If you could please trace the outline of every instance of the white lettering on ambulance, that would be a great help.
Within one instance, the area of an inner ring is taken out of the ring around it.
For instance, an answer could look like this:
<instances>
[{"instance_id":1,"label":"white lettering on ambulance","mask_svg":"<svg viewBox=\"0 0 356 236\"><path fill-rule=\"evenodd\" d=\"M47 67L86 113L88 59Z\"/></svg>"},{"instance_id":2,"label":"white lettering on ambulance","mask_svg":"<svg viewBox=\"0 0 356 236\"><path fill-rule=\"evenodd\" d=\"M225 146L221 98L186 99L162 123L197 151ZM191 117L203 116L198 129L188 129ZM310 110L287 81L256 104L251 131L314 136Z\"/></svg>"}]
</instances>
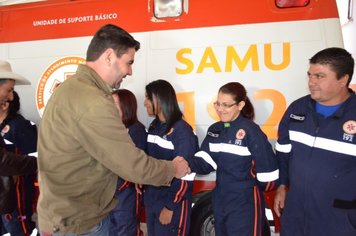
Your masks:
<instances>
[{"instance_id":1,"label":"white lettering on ambulance","mask_svg":"<svg viewBox=\"0 0 356 236\"><path fill-rule=\"evenodd\" d=\"M55 25L59 22L58 21L57 19L52 19L50 20L41 20L35 21L33 22L33 26L42 26L51 25Z\"/></svg>"},{"instance_id":2,"label":"white lettering on ambulance","mask_svg":"<svg viewBox=\"0 0 356 236\"><path fill-rule=\"evenodd\" d=\"M67 23L77 23L88 22L93 21L93 16L91 15L87 16L83 16L75 17L71 17L67 18Z\"/></svg>"},{"instance_id":3,"label":"white lettering on ambulance","mask_svg":"<svg viewBox=\"0 0 356 236\"><path fill-rule=\"evenodd\" d=\"M118 15L117 13L110 13L106 14L101 14L95 15L95 21L104 20L108 20L115 19L119 16Z\"/></svg>"}]
</instances>

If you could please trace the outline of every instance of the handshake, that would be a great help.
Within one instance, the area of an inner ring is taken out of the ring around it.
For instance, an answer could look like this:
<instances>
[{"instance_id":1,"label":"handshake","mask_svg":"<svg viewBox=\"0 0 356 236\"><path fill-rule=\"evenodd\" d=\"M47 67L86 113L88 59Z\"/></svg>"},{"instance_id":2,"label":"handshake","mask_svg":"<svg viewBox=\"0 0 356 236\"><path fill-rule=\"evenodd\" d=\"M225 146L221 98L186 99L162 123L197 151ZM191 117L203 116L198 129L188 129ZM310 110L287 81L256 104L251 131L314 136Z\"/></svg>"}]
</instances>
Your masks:
<instances>
[{"instance_id":1,"label":"handshake","mask_svg":"<svg viewBox=\"0 0 356 236\"><path fill-rule=\"evenodd\" d=\"M181 178L186 176L190 174L191 172L191 170L188 163L183 157L179 156L178 156L174 158L172 162L173 162L174 169L175 171L174 176L177 178ZM186 179L189 180L191 179Z\"/></svg>"}]
</instances>

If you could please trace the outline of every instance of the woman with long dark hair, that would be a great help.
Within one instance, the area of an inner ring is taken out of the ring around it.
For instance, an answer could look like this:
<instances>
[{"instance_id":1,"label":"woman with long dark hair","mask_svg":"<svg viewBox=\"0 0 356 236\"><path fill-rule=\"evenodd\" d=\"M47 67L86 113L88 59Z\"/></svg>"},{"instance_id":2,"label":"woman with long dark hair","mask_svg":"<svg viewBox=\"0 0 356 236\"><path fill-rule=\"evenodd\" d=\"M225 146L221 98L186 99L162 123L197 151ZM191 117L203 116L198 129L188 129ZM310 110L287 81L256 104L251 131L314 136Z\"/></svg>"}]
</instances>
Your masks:
<instances>
[{"instance_id":1,"label":"woman with long dark hair","mask_svg":"<svg viewBox=\"0 0 356 236\"><path fill-rule=\"evenodd\" d=\"M147 145L147 154L161 160L172 160L177 156L181 156L187 159L191 158L198 149L198 140L191 127L183 118L183 115L179 107L174 89L169 82L162 80L157 80L150 83L146 86L146 96L144 104L147 110L147 114L155 118L150 125L148 132ZM165 187L145 186L144 199L146 215L148 235L153 236L183 236L188 235L190 222L190 216L192 200L192 181L188 181L174 178L169 187Z\"/></svg>"}]
</instances>

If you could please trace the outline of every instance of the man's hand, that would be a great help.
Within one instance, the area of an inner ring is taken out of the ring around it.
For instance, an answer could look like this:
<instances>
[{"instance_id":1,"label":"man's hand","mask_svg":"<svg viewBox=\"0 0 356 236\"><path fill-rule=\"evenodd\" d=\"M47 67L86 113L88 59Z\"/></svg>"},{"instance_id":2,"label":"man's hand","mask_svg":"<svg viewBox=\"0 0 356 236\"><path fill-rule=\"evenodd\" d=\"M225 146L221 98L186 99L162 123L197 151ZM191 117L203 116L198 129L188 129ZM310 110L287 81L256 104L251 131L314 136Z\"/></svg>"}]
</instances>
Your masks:
<instances>
[{"instance_id":1,"label":"man's hand","mask_svg":"<svg viewBox=\"0 0 356 236\"><path fill-rule=\"evenodd\" d=\"M162 225L166 225L171 223L172 217L173 215L173 211L169 210L165 207L161 210L159 218L159 220Z\"/></svg>"},{"instance_id":2,"label":"man's hand","mask_svg":"<svg viewBox=\"0 0 356 236\"><path fill-rule=\"evenodd\" d=\"M191 171L189 167L188 163L183 157L179 156L178 156L172 160L173 163L175 171L175 177L177 178L181 178L187 174L189 174Z\"/></svg>"},{"instance_id":3,"label":"man's hand","mask_svg":"<svg viewBox=\"0 0 356 236\"><path fill-rule=\"evenodd\" d=\"M283 209L285 205L285 201L287 192L286 187L285 185L280 185L277 190L276 193L274 201L274 210L276 213L278 217L280 217Z\"/></svg>"}]
</instances>

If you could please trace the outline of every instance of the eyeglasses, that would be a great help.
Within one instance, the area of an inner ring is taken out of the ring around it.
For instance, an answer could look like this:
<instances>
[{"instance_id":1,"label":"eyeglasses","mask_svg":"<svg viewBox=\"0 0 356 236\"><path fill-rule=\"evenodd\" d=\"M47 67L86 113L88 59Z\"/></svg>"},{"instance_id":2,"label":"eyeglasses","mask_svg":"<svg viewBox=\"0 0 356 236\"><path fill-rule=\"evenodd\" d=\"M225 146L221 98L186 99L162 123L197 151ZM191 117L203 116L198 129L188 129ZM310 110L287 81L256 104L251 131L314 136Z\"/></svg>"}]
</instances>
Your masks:
<instances>
[{"instance_id":1,"label":"eyeglasses","mask_svg":"<svg viewBox=\"0 0 356 236\"><path fill-rule=\"evenodd\" d=\"M215 109L222 108L220 109L226 110L230 108L235 105L237 105L237 104L236 102L231 104L222 103L216 102L214 102L214 105Z\"/></svg>"}]
</instances>

